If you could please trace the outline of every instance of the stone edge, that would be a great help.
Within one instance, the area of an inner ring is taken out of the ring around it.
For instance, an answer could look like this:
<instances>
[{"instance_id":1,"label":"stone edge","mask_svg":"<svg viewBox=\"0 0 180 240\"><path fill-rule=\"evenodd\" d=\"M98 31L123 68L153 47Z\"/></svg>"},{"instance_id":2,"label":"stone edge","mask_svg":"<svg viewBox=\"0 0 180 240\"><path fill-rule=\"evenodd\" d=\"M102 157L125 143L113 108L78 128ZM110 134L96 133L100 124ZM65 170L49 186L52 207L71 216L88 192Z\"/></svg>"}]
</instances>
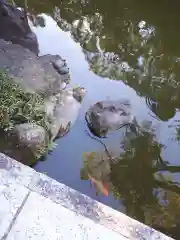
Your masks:
<instances>
[{"instance_id":1,"label":"stone edge","mask_svg":"<svg viewBox=\"0 0 180 240\"><path fill-rule=\"evenodd\" d=\"M100 203L81 193L63 184L58 182L43 174L37 172L33 169L20 163L13 159L1 153L0 154L0 171L5 173L7 181L15 181L19 184L25 187L34 192L38 193L43 196L50 199L55 202L72 211L76 212L76 214L81 215L87 217L100 224L128 238L136 240L150 239L155 240L155 239L162 240L171 240L173 239L131 218L126 215Z\"/></svg>"}]
</instances>

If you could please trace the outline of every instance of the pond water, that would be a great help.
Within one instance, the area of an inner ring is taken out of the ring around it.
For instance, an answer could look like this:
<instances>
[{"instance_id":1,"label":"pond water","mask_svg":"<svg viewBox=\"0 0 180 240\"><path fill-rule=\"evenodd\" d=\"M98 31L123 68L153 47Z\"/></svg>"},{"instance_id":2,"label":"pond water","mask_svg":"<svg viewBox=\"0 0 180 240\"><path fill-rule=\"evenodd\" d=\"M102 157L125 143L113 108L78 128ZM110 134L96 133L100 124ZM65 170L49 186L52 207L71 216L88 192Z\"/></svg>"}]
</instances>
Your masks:
<instances>
[{"instance_id":1,"label":"pond water","mask_svg":"<svg viewBox=\"0 0 180 240\"><path fill-rule=\"evenodd\" d=\"M66 60L71 74L72 84L78 84L86 88L87 92L77 120L69 133L57 141L57 147L50 153L45 161L40 161L34 167L37 171L44 172L49 176L93 198L176 238L180 233L180 157L179 127L180 115L180 32L178 24L180 18L178 8L180 3L169 1L146 1L138 0L134 1L124 0L105 1L101 0L73 0L65 1L47 0L35 1L31 0L28 4L29 12L43 17L44 21L31 25L38 38L41 55L48 54L58 54ZM112 164L109 182L109 195L97 194L89 179L82 179L81 172L84 165L83 153L90 152L103 152L104 148L101 144L90 138L85 131L87 127L84 117L86 112L90 106L100 100L109 99L119 99L124 98L129 99L132 105L133 113L140 125L151 123L151 127L143 135L130 140L125 144L123 154L120 145L124 140L124 128L114 133L104 140L109 149L120 154L119 160Z\"/></svg>"}]
</instances>

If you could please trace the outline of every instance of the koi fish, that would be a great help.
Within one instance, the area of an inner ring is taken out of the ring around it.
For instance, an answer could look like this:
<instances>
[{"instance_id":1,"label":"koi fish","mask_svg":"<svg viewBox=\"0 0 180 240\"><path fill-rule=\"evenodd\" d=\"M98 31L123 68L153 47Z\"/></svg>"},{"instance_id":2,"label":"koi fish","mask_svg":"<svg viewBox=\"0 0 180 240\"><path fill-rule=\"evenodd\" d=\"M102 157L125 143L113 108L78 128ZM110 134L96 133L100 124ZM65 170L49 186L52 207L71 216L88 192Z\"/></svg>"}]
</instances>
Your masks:
<instances>
[{"instance_id":1,"label":"koi fish","mask_svg":"<svg viewBox=\"0 0 180 240\"><path fill-rule=\"evenodd\" d=\"M97 180L96 179L92 177L88 174L88 176L92 183L93 184L97 187L98 190L101 190L99 191L105 195L103 196L108 196L108 192L109 194L108 189L108 184L106 183L101 182L103 181Z\"/></svg>"}]
</instances>

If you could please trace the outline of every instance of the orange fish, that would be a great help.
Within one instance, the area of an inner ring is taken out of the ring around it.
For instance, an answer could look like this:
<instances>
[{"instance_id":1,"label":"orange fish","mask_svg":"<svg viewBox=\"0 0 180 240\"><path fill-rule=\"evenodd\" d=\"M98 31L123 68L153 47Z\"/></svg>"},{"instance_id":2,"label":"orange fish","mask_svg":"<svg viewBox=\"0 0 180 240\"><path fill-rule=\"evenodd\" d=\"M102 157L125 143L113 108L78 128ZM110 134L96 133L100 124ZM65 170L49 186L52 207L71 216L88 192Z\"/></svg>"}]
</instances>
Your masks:
<instances>
[{"instance_id":1,"label":"orange fish","mask_svg":"<svg viewBox=\"0 0 180 240\"><path fill-rule=\"evenodd\" d=\"M106 196L108 196L108 184L106 183L101 182L103 181L97 180L96 179L92 177L88 174L88 176L92 183Z\"/></svg>"}]
</instances>

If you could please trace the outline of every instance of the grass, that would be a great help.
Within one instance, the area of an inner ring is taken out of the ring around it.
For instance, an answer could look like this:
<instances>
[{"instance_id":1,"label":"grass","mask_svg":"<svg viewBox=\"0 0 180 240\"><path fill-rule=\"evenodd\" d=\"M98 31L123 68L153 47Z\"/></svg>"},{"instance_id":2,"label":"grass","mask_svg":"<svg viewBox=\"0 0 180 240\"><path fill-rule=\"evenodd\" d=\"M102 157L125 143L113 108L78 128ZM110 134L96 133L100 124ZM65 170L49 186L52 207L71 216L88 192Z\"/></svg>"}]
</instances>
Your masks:
<instances>
[{"instance_id":1,"label":"grass","mask_svg":"<svg viewBox=\"0 0 180 240\"><path fill-rule=\"evenodd\" d=\"M41 126L45 129L47 133L47 137L46 141L48 145L39 150L40 151L37 158L44 153L51 149L53 145L51 139L50 128L50 121L47 117L45 110L44 101L44 97L37 93L30 93L26 92L22 89L20 85L15 83L12 78L9 77L6 71L0 69L0 129L7 131L13 129L16 124L27 123L32 123Z\"/></svg>"},{"instance_id":2,"label":"grass","mask_svg":"<svg viewBox=\"0 0 180 240\"><path fill-rule=\"evenodd\" d=\"M2 129L6 131L11 129L13 128L15 124L25 123L26 122L31 123L35 123L43 127L47 130L49 129L49 121L46 117L44 105L44 101L43 97L39 94L35 93L30 93L26 92L17 84L13 82L13 79L8 76L7 72L3 71L0 71L0 129Z\"/></svg>"}]
</instances>

